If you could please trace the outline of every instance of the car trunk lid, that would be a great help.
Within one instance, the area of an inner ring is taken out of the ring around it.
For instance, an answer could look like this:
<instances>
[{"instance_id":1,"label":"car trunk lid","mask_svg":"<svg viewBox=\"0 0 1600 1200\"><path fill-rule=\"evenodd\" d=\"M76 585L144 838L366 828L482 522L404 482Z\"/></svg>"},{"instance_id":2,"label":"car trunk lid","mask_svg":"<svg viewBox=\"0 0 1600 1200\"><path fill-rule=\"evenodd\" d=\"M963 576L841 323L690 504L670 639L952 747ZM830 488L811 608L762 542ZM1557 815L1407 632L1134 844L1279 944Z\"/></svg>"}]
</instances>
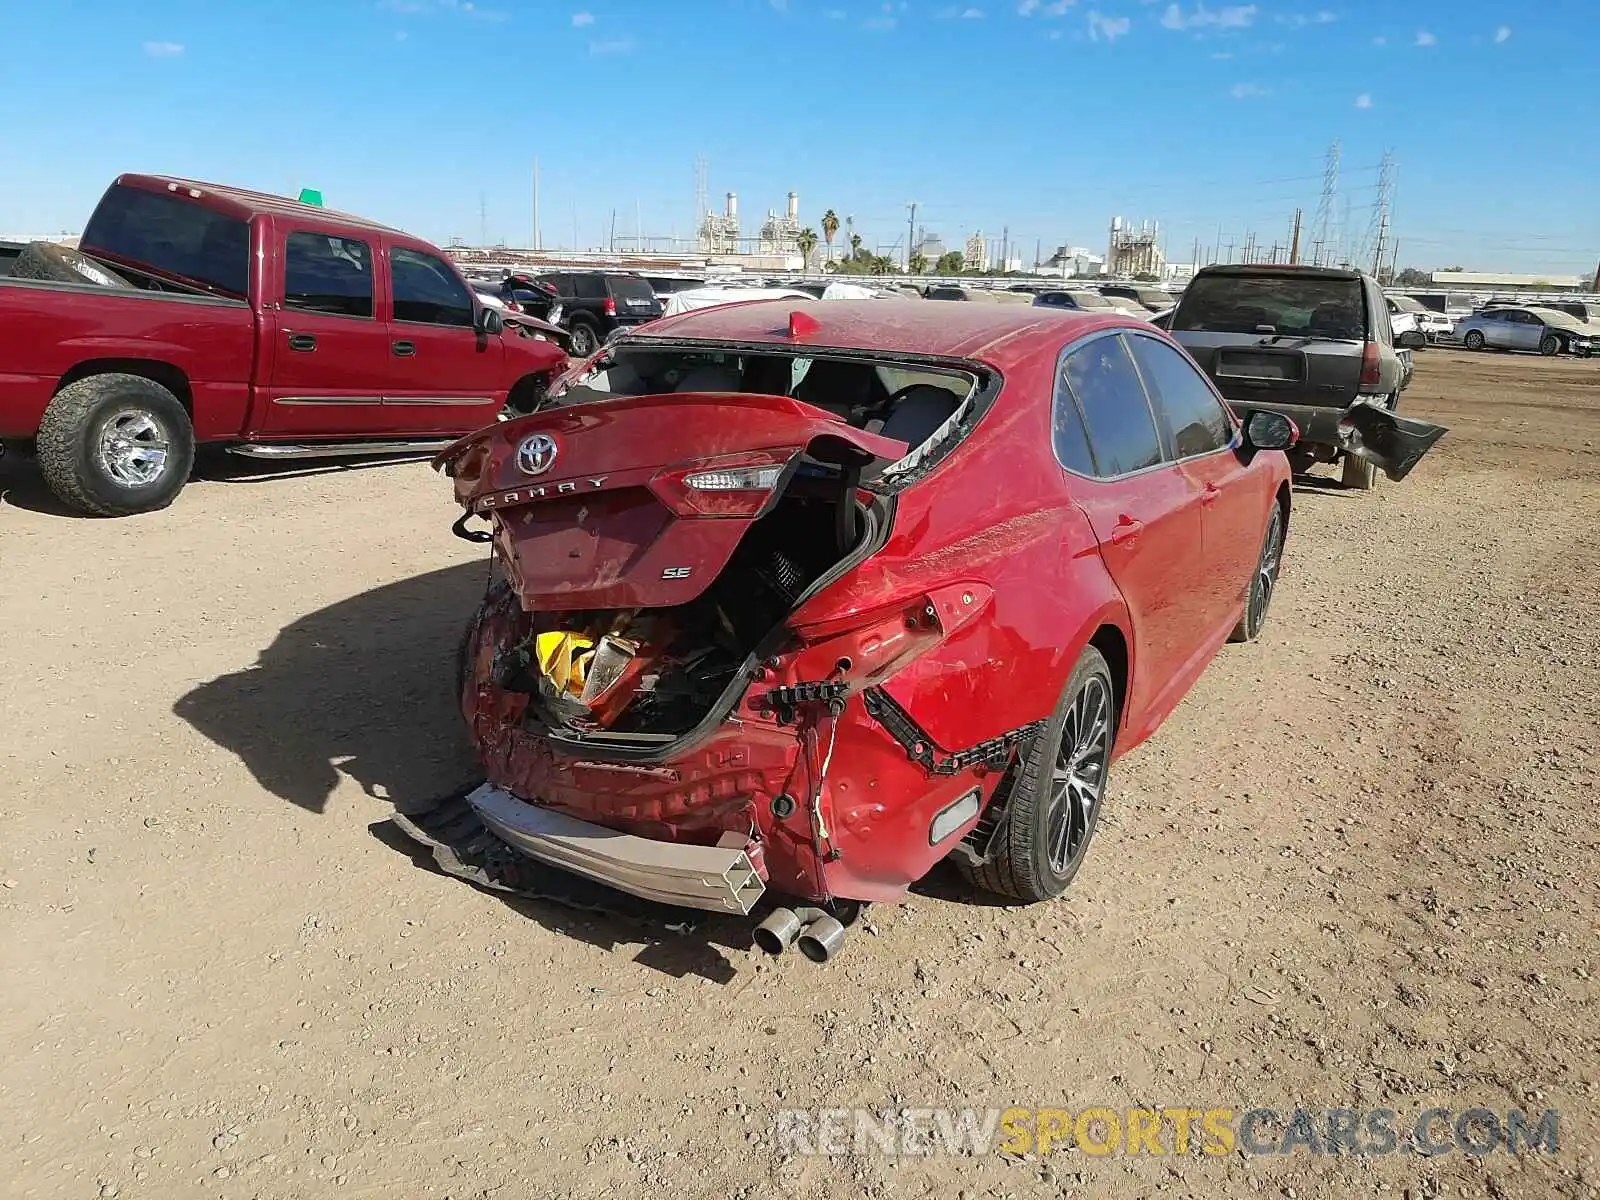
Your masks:
<instances>
[{"instance_id":1,"label":"car trunk lid","mask_svg":"<svg viewBox=\"0 0 1600 1200\"><path fill-rule=\"evenodd\" d=\"M728 562L746 531L771 506L805 458L850 469L894 461L906 454L906 443L856 429L822 410L783 396L688 392L580 403L497 424L452 444L434 462L454 478L456 499L471 514L499 513L493 537L524 608L533 611L670 607L687 603L704 591Z\"/></svg>"}]
</instances>

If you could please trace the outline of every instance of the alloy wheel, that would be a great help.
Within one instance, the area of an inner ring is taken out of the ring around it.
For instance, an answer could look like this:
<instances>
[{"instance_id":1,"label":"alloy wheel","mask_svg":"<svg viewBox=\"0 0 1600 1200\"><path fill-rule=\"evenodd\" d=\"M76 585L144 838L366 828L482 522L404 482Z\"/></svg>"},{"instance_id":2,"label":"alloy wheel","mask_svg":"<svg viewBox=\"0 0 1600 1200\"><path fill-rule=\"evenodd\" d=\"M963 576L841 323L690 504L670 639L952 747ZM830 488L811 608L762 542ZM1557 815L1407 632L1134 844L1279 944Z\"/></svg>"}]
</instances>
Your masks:
<instances>
[{"instance_id":1,"label":"alloy wheel","mask_svg":"<svg viewBox=\"0 0 1600 1200\"><path fill-rule=\"evenodd\" d=\"M1086 849L1106 784L1113 710L1108 682L1102 675L1090 675L1074 697L1064 723L1058 753L1050 775L1047 852L1049 869L1059 878L1070 874Z\"/></svg>"},{"instance_id":2,"label":"alloy wheel","mask_svg":"<svg viewBox=\"0 0 1600 1200\"><path fill-rule=\"evenodd\" d=\"M169 450L169 437L166 431L150 413L139 409L127 409L114 413L102 426L96 449L96 457L103 470L116 482L126 487L145 487L158 480L166 468Z\"/></svg>"},{"instance_id":3,"label":"alloy wheel","mask_svg":"<svg viewBox=\"0 0 1600 1200\"><path fill-rule=\"evenodd\" d=\"M1270 605L1281 564L1284 536L1282 509L1274 504L1258 568L1253 580L1249 597L1249 623L1252 630L1259 629L1264 622Z\"/></svg>"}]
</instances>

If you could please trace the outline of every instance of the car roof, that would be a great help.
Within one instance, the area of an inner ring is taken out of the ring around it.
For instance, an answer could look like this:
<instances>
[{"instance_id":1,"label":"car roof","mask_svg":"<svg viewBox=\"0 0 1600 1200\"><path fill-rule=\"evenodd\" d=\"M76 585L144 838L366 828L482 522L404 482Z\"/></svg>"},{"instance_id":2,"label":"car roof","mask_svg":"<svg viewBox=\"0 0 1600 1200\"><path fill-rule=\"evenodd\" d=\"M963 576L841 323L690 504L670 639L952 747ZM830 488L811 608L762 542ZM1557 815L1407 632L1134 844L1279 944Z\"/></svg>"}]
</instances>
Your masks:
<instances>
[{"instance_id":1,"label":"car roof","mask_svg":"<svg viewBox=\"0 0 1600 1200\"><path fill-rule=\"evenodd\" d=\"M1289 264L1218 264L1202 267L1195 277L1228 276L1306 277L1339 280L1359 280L1365 277L1362 272L1350 269Z\"/></svg>"},{"instance_id":2,"label":"car roof","mask_svg":"<svg viewBox=\"0 0 1600 1200\"><path fill-rule=\"evenodd\" d=\"M154 192L183 192L214 210L246 220L258 215L322 216L331 221L365 229L410 237L402 231L362 217L336 210L306 205L295 199L231 186L167 176L126 173L115 178L114 186L128 186Z\"/></svg>"},{"instance_id":3,"label":"car roof","mask_svg":"<svg viewBox=\"0 0 1600 1200\"><path fill-rule=\"evenodd\" d=\"M1104 328L1148 329L1147 325L1113 311L1090 314L1000 304L949 306L906 298L827 301L798 310L821 327L794 340L786 336L794 301L783 299L734 302L659 319L629 335L628 340L677 339L762 344L794 350L819 349L860 350L984 361L1004 370L1043 349L1052 349L1073 338Z\"/></svg>"}]
</instances>

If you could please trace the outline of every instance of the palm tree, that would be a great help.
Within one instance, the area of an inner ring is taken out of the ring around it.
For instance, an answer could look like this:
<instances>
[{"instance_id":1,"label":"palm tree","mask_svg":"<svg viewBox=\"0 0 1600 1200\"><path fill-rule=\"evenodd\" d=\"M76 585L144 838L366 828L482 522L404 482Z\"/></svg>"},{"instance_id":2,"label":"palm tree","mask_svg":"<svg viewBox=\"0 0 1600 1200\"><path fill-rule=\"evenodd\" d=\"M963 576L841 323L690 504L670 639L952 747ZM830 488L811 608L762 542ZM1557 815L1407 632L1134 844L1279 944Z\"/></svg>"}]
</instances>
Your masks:
<instances>
[{"instance_id":1,"label":"palm tree","mask_svg":"<svg viewBox=\"0 0 1600 1200\"><path fill-rule=\"evenodd\" d=\"M911 273L920 275L927 270L928 263L926 257L919 251L915 251L910 255L909 266Z\"/></svg>"},{"instance_id":2,"label":"palm tree","mask_svg":"<svg viewBox=\"0 0 1600 1200\"><path fill-rule=\"evenodd\" d=\"M820 222L824 238L828 248L828 258L832 259L832 246L840 225L840 221L834 210L830 208L824 214Z\"/></svg>"},{"instance_id":3,"label":"palm tree","mask_svg":"<svg viewBox=\"0 0 1600 1200\"><path fill-rule=\"evenodd\" d=\"M851 233L849 240L852 259L859 258L861 253L862 239L860 234Z\"/></svg>"},{"instance_id":4,"label":"palm tree","mask_svg":"<svg viewBox=\"0 0 1600 1200\"><path fill-rule=\"evenodd\" d=\"M816 232L808 227L801 230L797 236L796 242L803 256L803 268L809 268L812 256L817 245L818 240Z\"/></svg>"}]
</instances>

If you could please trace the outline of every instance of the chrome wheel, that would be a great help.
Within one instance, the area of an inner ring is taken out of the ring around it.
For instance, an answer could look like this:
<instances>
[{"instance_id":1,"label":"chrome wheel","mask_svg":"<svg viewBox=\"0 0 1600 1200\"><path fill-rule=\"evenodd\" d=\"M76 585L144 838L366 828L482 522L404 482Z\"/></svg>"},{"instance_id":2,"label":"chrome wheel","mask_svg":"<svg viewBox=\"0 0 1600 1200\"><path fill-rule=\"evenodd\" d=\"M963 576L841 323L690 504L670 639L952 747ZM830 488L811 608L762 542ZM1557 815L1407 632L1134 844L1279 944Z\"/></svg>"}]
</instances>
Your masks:
<instances>
[{"instance_id":1,"label":"chrome wheel","mask_svg":"<svg viewBox=\"0 0 1600 1200\"><path fill-rule=\"evenodd\" d=\"M1249 623L1252 630L1259 629L1266 617L1273 594L1281 563L1284 540L1282 509L1274 504L1257 572L1253 580L1248 602L1249 606Z\"/></svg>"},{"instance_id":2,"label":"chrome wheel","mask_svg":"<svg viewBox=\"0 0 1600 1200\"><path fill-rule=\"evenodd\" d=\"M113 413L102 426L96 449L97 463L109 477L124 487L146 487L160 479L167 467L170 445L169 434L150 413L141 409L125 409Z\"/></svg>"},{"instance_id":3,"label":"chrome wheel","mask_svg":"<svg viewBox=\"0 0 1600 1200\"><path fill-rule=\"evenodd\" d=\"M1074 697L1063 726L1060 745L1051 774L1048 825L1048 866L1057 877L1067 876L1085 850L1105 788L1113 712L1111 696L1105 678L1091 674Z\"/></svg>"}]
</instances>

